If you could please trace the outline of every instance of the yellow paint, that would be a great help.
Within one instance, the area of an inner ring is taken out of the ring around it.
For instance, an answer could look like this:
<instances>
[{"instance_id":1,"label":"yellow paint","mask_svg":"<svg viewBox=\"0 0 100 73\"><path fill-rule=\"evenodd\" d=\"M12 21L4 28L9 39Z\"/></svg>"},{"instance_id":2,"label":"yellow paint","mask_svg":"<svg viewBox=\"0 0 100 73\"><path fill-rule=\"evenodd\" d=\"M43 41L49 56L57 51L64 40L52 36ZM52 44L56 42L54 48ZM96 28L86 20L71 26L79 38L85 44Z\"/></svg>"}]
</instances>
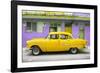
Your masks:
<instances>
[{"instance_id":1,"label":"yellow paint","mask_svg":"<svg viewBox=\"0 0 100 73\"><path fill-rule=\"evenodd\" d=\"M72 33L72 27L73 26L69 25L65 27L65 31L67 32Z\"/></svg>"},{"instance_id":2,"label":"yellow paint","mask_svg":"<svg viewBox=\"0 0 100 73\"><path fill-rule=\"evenodd\" d=\"M63 51L67 51L71 48L75 48L82 49L86 46L87 42L86 40L81 39L77 39L69 38L70 37L72 37L72 34L65 32L50 32L49 35L54 34L58 34L59 36L59 38L57 39L51 39L47 37L48 38L35 38L31 40L28 40L27 43L27 48L31 49L31 47L35 45L39 46L42 51L45 52L52 52ZM64 35L68 35L68 37L68 39L61 39L61 35L63 34Z\"/></svg>"}]
</instances>

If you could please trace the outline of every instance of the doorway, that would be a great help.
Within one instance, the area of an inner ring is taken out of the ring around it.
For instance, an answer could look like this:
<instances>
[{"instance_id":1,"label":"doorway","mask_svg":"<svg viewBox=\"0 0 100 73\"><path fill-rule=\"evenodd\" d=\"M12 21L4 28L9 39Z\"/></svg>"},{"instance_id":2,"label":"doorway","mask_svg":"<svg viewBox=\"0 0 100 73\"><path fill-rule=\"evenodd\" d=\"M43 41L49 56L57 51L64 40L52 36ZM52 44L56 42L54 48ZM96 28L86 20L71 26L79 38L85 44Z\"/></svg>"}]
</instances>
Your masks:
<instances>
[{"instance_id":1,"label":"doorway","mask_svg":"<svg viewBox=\"0 0 100 73\"><path fill-rule=\"evenodd\" d=\"M79 37L80 39L84 39L85 32L84 25L79 25Z\"/></svg>"},{"instance_id":2,"label":"doorway","mask_svg":"<svg viewBox=\"0 0 100 73\"><path fill-rule=\"evenodd\" d=\"M50 21L50 26L49 30L50 32L54 32L61 31L61 22L53 21L51 23Z\"/></svg>"},{"instance_id":3,"label":"doorway","mask_svg":"<svg viewBox=\"0 0 100 73\"><path fill-rule=\"evenodd\" d=\"M66 22L65 27L65 32L73 33L72 32L72 24L67 24Z\"/></svg>"}]
</instances>

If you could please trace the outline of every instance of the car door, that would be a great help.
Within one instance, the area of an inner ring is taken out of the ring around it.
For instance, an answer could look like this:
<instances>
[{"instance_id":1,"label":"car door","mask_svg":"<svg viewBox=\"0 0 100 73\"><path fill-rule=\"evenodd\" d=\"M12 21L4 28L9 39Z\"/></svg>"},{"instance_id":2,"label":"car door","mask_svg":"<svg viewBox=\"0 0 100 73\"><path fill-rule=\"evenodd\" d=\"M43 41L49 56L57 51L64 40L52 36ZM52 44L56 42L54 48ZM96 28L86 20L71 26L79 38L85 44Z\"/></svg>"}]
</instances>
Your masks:
<instances>
[{"instance_id":1,"label":"car door","mask_svg":"<svg viewBox=\"0 0 100 73\"><path fill-rule=\"evenodd\" d=\"M52 51L50 52L59 51L60 46L58 45L60 45L59 36L58 34L50 34L48 38L47 39L46 44L45 42L46 46L46 50L47 52Z\"/></svg>"},{"instance_id":2,"label":"car door","mask_svg":"<svg viewBox=\"0 0 100 73\"><path fill-rule=\"evenodd\" d=\"M64 51L68 51L71 45L70 42L69 38L70 40L70 36L63 34L61 34L60 37L60 49Z\"/></svg>"}]
</instances>

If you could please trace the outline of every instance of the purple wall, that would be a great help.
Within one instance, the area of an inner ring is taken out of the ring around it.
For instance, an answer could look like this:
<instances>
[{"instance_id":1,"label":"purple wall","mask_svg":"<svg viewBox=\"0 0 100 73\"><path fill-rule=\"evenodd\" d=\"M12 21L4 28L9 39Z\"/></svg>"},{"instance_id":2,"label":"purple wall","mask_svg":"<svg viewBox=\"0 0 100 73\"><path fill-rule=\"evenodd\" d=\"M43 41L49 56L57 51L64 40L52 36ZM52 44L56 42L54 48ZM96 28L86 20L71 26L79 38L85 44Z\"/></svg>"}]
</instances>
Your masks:
<instances>
[{"instance_id":1,"label":"purple wall","mask_svg":"<svg viewBox=\"0 0 100 73\"><path fill-rule=\"evenodd\" d=\"M88 40L88 45L90 45L90 26L85 26L85 39Z\"/></svg>"},{"instance_id":2,"label":"purple wall","mask_svg":"<svg viewBox=\"0 0 100 73\"><path fill-rule=\"evenodd\" d=\"M61 31L65 31L65 24L66 23L62 22L61 27Z\"/></svg>"},{"instance_id":3,"label":"purple wall","mask_svg":"<svg viewBox=\"0 0 100 73\"><path fill-rule=\"evenodd\" d=\"M25 26L23 26L22 31L22 46L25 47L26 47L26 41L32 39L33 38L37 38L46 37L48 34L49 32L48 28L49 30L49 24L45 24L43 32L26 32L25 30ZM25 24L26 23L22 24L25 25Z\"/></svg>"},{"instance_id":4,"label":"purple wall","mask_svg":"<svg viewBox=\"0 0 100 73\"><path fill-rule=\"evenodd\" d=\"M79 34L79 26L75 24L72 24L72 35L74 38L78 38L79 37L78 32Z\"/></svg>"}]
</instances>

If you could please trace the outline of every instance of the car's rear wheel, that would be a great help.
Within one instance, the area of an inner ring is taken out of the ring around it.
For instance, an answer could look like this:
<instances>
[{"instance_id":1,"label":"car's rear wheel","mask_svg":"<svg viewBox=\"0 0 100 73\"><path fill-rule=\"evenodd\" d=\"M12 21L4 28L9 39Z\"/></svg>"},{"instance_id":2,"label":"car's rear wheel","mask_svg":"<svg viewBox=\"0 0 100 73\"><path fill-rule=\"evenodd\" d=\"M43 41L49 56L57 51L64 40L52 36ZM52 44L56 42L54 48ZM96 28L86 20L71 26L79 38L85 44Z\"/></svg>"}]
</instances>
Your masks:
<instances>
[{"instance_id":1,"label":"car's rear wheel","mask_svg":"<svg viewBox=\"0 0 100 73\"><path fill-rule=\"evenodd\" d=\"M70 51L71 54L77 54L78 53L78 49L76 48L71 48Z\"/></svg>"},{"instance_id":2,"label":"car's rear wheel","mask_svg":"<svg viewBox=\"0 0 100 73\"><path fill-rule=\"evenodd\" d=\"M40 53L40 48L37 46L33 46L32 49L32 54L35 55L39 55Z\"/></svg>"}]
</instances>

